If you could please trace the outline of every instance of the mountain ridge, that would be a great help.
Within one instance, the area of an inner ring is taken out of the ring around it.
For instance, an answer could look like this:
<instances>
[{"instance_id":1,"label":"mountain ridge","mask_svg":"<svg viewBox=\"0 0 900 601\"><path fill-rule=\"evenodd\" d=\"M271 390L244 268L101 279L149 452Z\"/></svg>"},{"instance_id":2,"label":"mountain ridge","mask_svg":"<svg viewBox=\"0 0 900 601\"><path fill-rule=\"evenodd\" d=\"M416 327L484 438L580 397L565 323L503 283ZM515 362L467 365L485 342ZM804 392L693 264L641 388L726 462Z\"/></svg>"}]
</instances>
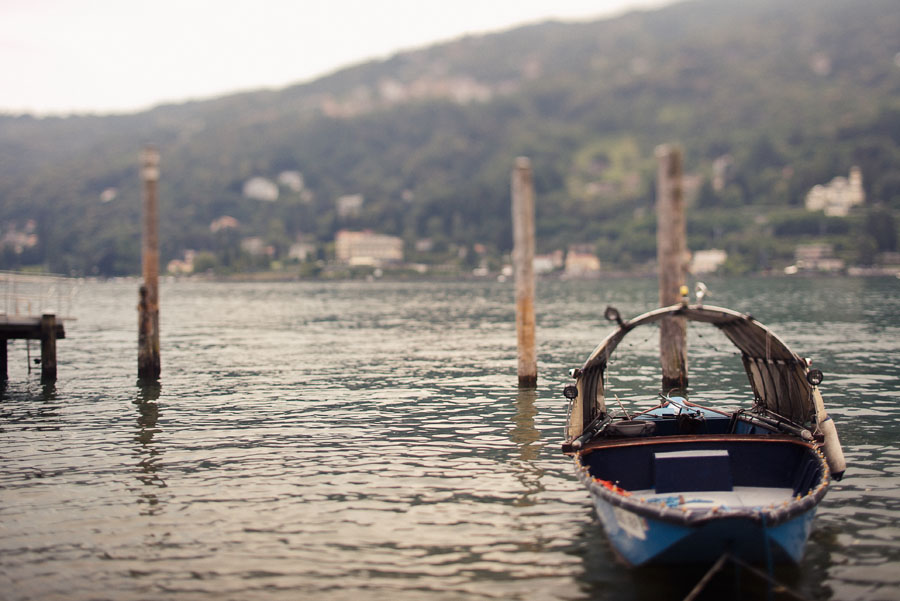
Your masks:
<instances>
[{"instance_id":1,"label":"mountain ridge","mask_svg":"<svg viewBox=\"0 0 900 601\"><path fill-rule=\"evenodd\" d=\"M819 235L794 235L790 242L825 239L850 261L873 261L875 252L896 250L896 237L869 231L870 212L894 221L898 198L900 64L896 60L900 13L895 3L876 0L853 4L832 0L791 4L699 0L597 21L573 23L545 22L495 34L473 36L364 63L282 89L238 93L215 99L165 105L132 115L59 117L0 116L0 222L20 232L32 221L38 244L18 253L7 244L0 255L0 268L40 265L61 273L113 275L138 272L140 206L137 156L141 146L151 142L162 151L160 206L163 260L179 257L187 248L209 253L222 270L255 267L248 257L227 263L238 238L225 240L208 229L213 220L228 214L241 222L240 236L261 236L281 254L298 233L318 241L323 259L337 229L368 228L403 237L410 249L425 237L438 249L422 259L435 262L466 254L478 243L494 258L509 250L508 177L515 156L529 155L535 168L539 241L544 252L575 243L594 244L605 263L626 269L652 260L653 146L669 141L683 145L687 170L701 178L695 201L704 208L689 225L694 249L716 243L740 259L737 270L775 268L793 258L781 222L803 221L802 204L806 190L860 164L870 204L838 224L821 216L808 217ZM306 196L283 189L274 204L244 198L243 183L256 176L274 180L284 171L301 172ZM732 223L729 213L764 214L771 232L762 238ZM732 156L730 180L722 190L711 190L713 160ZM336 198L361 193L366 201L359 216L338 216ZM867 249L853 243L870 237Z\"/></svg>"}]
</instances>

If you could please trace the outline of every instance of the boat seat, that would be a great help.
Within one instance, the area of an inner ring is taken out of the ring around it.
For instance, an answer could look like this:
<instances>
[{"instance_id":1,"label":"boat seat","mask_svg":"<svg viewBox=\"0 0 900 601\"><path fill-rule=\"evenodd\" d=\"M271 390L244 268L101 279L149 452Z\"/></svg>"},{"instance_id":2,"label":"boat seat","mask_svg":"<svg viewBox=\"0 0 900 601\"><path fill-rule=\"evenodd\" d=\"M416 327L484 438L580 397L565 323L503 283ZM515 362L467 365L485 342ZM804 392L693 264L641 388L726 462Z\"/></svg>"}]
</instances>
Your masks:
<instances>
[{"instance_id":1,"label":"boat seat","mask_svg":"<svg viewBox=\"0 0 900 601\"><path fill-rule=\"evenodd\" d=\"M733 491L733 483L728 450L684 450L686 451L662 452L654 453L655 493L699 491Z\"/></svg>"}]
</instances>

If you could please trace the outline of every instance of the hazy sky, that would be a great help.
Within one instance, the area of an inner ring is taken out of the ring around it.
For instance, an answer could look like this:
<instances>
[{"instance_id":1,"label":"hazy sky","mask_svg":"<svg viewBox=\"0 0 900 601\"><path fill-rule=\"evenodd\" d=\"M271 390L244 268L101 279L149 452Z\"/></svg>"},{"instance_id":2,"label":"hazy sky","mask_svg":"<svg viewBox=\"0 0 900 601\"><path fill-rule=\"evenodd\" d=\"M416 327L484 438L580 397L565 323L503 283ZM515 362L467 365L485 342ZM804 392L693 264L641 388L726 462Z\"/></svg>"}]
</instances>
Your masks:
<instances>
[{"instance_id":1,"label":"hazy sky","mask_svg":"<svg viewBox=\"0 0 900 601\"><path fill-rule=\"evenodd\" d=\"M0 113L61 114L71 112L123 112L144 109L160 103L207 98L235 91L282 86L309 80L348 65L472 33L495 31L552 18L571 20L613 15L631 8L659 6L670 0L239 0L0 0Z\"/></svg>"}]
</instances>

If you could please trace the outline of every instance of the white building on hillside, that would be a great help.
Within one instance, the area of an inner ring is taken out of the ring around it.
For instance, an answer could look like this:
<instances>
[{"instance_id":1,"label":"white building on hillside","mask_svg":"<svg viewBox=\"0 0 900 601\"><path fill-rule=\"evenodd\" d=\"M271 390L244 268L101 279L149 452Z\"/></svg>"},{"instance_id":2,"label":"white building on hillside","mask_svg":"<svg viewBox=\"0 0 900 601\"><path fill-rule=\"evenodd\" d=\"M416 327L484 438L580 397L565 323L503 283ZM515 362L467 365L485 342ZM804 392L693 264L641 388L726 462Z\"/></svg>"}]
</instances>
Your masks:
<instances>
[{"instance_id":1,"label":"white building on hillside","mask_svg":"<svg viewBox=\"0 0 900 601\"><path fill-rule=\"evenodd\" d=\"M862 175L859 167L853 166L850 171L848 179L841 176L835 177L828 185L816 185L808 193L805 200L805 205L808 211L824 211L827 216L846 216L851 207L863 204L865 200L865 194L862 183Z\"/></svg>"},{"instance_id":2,"label":"white building on hillside","mask_svg":"<svg viewBox=\"0 0 900 601\"><path fill-rule=\"evenodd\" d=\"M573 245L568 250L565 260L564 272L566 276L583 277L595 275L599 273L601 269L601 263L598 257L591 251L589 246L583 245Z\"/></svg>"},{"instance_id":3,"label":"white building on hillside","mask_svg":"<svg viewBox=\"0 0 900 601\"><path fill-rule=\"evenodd\" d=\"M298 235L293 244L289 247L288 254L288 259L295 259L299 261L305 261L311 258L315 258L317 248L314 240L306 236Z\"/></svg>"},{"instance_id":4,"label":"white building on hillside","mask_svg":"<svg viewBox=\"0 0 900 601\"><path fill-rule=\"evenodd\" d=\"M533 261L533 266L535 273L540 274L550 273L562 268L565 263L564 254L562 250L557 250L552 253L544 255L535 255Z\"/></svg>"},{"instance_id":5,"label":"white building on hillside","mask_svg":"<svg viewBox=\"0 0 900 601\"><path fill-rule=\"evenodd\" d=\"M707 250L700 250L693 253L690 265L690 272L694 274L703 274L715 272L727 259L727 252L720 249L709 249Z\"/></svg>"},{"instance_id":6,"label":"white building on hillside","mask_svg":"<svg viewBox=\"0 0 900 601\"><path fill-rule=\"evenodd\" d=\"M836 272L844 270L846 264L843 260L834 257L834 248L832 244L818 243L812 244L798 245L795 250L795 264L784 269L786 274L795 274L801 271Z\"/></svg>"},{"instance_id":7,"label":"white building on hillside","mask_svg":"<svg viewBox=\"0 0 900 601\"><path fill-rule=\"evenodd\" d=\"M293 170L288 170L280 173L277 179L278 184L287 188L294 192L301 192L304 188L304 180L302 175L299 171Z\"/></svg>"},{"instance_id":8,"label":"white building on hillside","mask_svg":"<svg viewBox=\"0 0 900 601\"><path fill-rule=\"evenodd\" d=\"M244 183L243 190L243 195L247 198L270 202L276 201L279 196L279 192L278 187L275 183L268 179L263 177L254 177L249 179Z\"/></svg>"},{"instance_id":9,"label":"white building on hillside","mask_svg":"<svg viewBox=\"0 0 900 601\"><path fill-rule=\"evenodd\" d=\"M338 261L352 265L365 265L378 266L388 263L394 263L403 261L403 242L401 238L387 235L377 234L370 231L353 231L341 230L336 234L335 243L335 254Z\"/></svg>"},{"instance_id":10,"label":"white building on hillside","mask_svg":"<svg viewBox=\"0 0 900 601\"><path fill-rule=\"evenodd\" d=\"M364 202L364 196L361 194L349 194L338 197L335 201L337 212L340 217L347 217L358 216L361 212Z\"/></svg>"}]
</instances>

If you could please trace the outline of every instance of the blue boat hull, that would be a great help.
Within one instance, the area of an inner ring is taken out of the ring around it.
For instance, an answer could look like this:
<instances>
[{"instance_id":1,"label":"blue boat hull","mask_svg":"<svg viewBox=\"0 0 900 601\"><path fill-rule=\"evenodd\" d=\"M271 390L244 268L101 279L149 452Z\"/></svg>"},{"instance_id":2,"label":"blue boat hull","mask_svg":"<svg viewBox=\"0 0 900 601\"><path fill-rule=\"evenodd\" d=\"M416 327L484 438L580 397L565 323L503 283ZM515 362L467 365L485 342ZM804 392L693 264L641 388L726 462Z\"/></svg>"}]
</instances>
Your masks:
<instances>
[{"instance_id":1,"label":"blue boat hull","mask_svg":"<svg viewBox=\"0 0 900 601\"><path fill-rule=\"evenodd\" d=\"M815 507L787 521L771 527L766 526L763 522L743 517L725 517L711 520L695 526L676 524L640 515L625 508L615 506L596 495L592 495L597 514L612 545L620 556L630 565L662 564L712 563L726 552L752 563L800 563L811 529L816 509Z\"/></svg>"},{"instance_id":2,"label":"blue boat hull","mask_svg":"<svg viewBox=\"0 0 900 601\"><path fill-rule=\"evenodd\" d=\"M579 475L588 488L598 515L614 549L629 565L710 563L727 553L751 563L798 563L802 558L816 510L829 485L829 472L824 456L813 444L782 436L717 435L709 436L674 436L625 440L597 441L574 455Z\"/></svg>"}]
</instances>

